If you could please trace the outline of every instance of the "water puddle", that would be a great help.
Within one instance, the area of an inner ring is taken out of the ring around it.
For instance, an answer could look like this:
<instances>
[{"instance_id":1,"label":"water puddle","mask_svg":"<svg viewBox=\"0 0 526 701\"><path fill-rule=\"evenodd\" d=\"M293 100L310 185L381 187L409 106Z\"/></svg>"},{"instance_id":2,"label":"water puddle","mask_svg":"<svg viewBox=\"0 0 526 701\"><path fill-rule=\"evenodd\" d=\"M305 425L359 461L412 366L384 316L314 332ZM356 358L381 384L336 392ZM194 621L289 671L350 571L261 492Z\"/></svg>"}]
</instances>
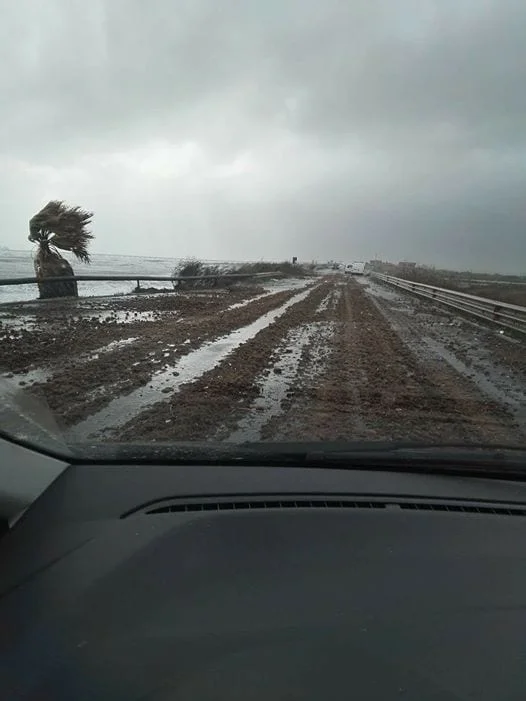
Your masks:
<instances>
[{"instance_id":1,"label":"water puddle","mask_svg":"<svg viewBox=\"0 0 526 701\"><path fill-rule=\"evenodd\" d=\"M19 387L29 386L38 383L45 383L55 375L59 376L63 368L63 362L58 362L55 364L52 363L47 366L34 368L20 373L1 373L0 377L9 379ZM140 339L134 337L112 342L89 353L83 353L78 355L75 359L75 364L78 364L98 359L103 354L119 349Z\"/></svg>"},{"instance_id":2,"label":"water puddle","mask_svg":"<svg viewBox=\"0 0 526 701\"><path fill-rule=\"evenodd\" d=\"M372 301L376 304L378 309L383 313L383 309L378 300L390 303L388 305L390 311L402 313L407 316L413 316L418 313L419 307L414 303L418 300L414 297L403 296L393 288L389 287L385 284L370 280L367 282L361 281L364 286L364 291L371 297Z\"/></svg>"},{"instance_id":3,"label":"water puddle","mask_svg":"<svg viewBox=\"0 0 526 701\"><path fill-rule=\"evenodd\" d=\"M104 346L98 348L88 354L84 354L81 356L79 356L79 360L83 360L88 361L98 359L100 356L127 346L139 340L139 337L131 337L125 339L114 341Z\"/></svg>"},{"instance_id":4,"label":"water puddle","mask_svg":"<svg viewBox=\"0 0 526 701\"><path fill-rule=\"evenodd\" d=\"M366 292L372 296L377 298L399 303L403 303L405 301L402 296L391 287L381 283L374 281L370 279L360 279L359 283L363 285Z\"/></svg>"},{"instance_id":5,"label":"water puddle","mask_svg":"<svg viewBox=\"0 0 526 701\"><path fill-rule=\"evenodd\" d=\"M69 438L74 441L82 441L99 433L120 427L157 402L168 398L185 384L195 381L205 373L215 367L242 344L251 339L283 314L293 305L306 299L312 290L308 289L294 296L280 307L265 314L252 323L214 341L207 343L184 356L174 365L160 371L153 376L148 384L137 389L128 395L115 398L104 408L73 427L69 431Z\"/></svg>"},{"instance_id":6,"label":"water puddle","mask_svg":"<svg viewBox=\"0 0 526 701\"><path fill-rule=\"evenodd\" d=\"M38 383L45 383L53 374L50 369L41 368L37 368L21 373L2 373L1 377L8 379L19 387L29 386Z\"/></svg>"},{"instance_id":7,"label":"water puddle","mask_svg":"<svg viewBox=\"0 0 526 701\"><path fill-rule=\"evenodd\" d=\"M87 321L102 324L127 324L171 320L180 315L178 311L163 312L157 311L133 311L105 309L88 310L84 313L79 315L77 310L75 315L68 317L68 322L72 324ZM0 315L0 331L15 332L22 330L29 331L48 329L63 324L63 316L56 315L54 319L51 315L18 315Z\"/></svg>"},{"instance_id":8,"label":"water puddle","mask_svg":"<svg viewBox=\"0 0 526 701\"><path fill-rule=\"evenodd\" d=\"M229 311L247 306L253 302L269 297L271 295L276 293L276 290L272 290L248 299L233 304L228 307L225 311Z\"/></svg>"},{"instance_id":9,"label":"water puddle","mask_svg":"<svg viewBox=\"0 0 526 701\"><path fill-rule=\"evenodd\" d=\"M343 290L342 284L338 285L321 301L316 310L316 314L320 314L328 311L332 311L336 310L342 296Z\"/></svg>"},{"instance_id":10,"label":"water puddle","mask_svg":"<svg viewBox=\"0 0 526 701\"><path fill-rule=\"evenodd\" d=\"M431 337L425 336L421 338L425 345L445 361L458 372L472 381L485 395L507 407L521 423L526 422L526 388L518 386L511 378L507 377L503 380L500 373L488 363L485 370L480 370L471 365L469 366L461 360L441 343Z\"/></svg>"},{"instance_id":11,"label":"water puddle","mask_svg":"<svg viewBox=\"0 0 526 701\"><path fill-rule=\"evenodd\" d=\"M333 333L333 324L329 323L318 322L309 324L292 330L277 350L276 355L280 357L275 363L268 374L262 374L256 382L260 388L260 395L252 404L248 410L246 417L239 422L237 428L227 437L226 442L240 443L257 441L261 440L261 432L268 422L283 412L283 403L286 399L297 378L299 366L303 351L316 338L317 344L309 350L309 365L318 371L321 360L325 343Z\"/></svg>"},{"instance_id":12,"label":"water puddle","mask_svg":"<svg viewBox=\"0 0 526 701\"><path fill-rule=\"evenodd\" d=\"M289 279L281 279L269 280L265 282L261 282L260 286L264 289L270 292L286 291L291 290L302 289L313 284L312 279L308 278L307 279L299 278L293 278Z\"/></svg>"},{"instance_id":13,"label":"water puddle","mask_svg":"<svg viewBox=\"0 0 526 701\"><path fill-rule=\"evenodd\" d=\"M19 331L24 330L31 331L38 327L39 323L37 316L33 315L14 315L10 314L8 315L0 315L0 331Z\"/></svg>"},{"instance_id":14,"label":"water puddle","mask_svg":"<svg viewBox=\"0 0 526 701\"><path fill-rule=\"evenodd\" d=\"M332 290L326 297L322 299L322 300L318 306L315 313L319 314L326 311L331 307L331 309L334 305L330 303L333 302L333 295Z\"/></svg>"},{"instance_id":15,"label":"water puddle","mask_svg":"<svg viewBox=\"0 0 526 701\"><path fill-rule=\"evenodd\" d=\"M84 316L76 318L77 322L84 319L101 323L127 324L141 322L153 322L167 319L177 314L177 312L162 313L157 311L126 311L108 310L106 311L99 311L95 312L91 311Z\"/></svg>"}]
</instances>

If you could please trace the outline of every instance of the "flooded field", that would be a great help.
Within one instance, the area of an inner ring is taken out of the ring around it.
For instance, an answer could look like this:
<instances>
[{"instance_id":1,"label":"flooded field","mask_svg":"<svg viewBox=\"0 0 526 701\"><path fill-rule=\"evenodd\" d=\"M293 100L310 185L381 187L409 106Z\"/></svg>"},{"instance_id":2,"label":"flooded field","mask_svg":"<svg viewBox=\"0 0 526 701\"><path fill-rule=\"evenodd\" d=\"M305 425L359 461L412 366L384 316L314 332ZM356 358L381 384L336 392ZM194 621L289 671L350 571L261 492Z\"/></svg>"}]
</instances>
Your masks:
<instances>
[{"instance_id":1,"label":"flooded field","mask_svg":"<svg viewBox=\"0 0 526 701\"><path fill-rule=\"evenodd\" d=\"M420 440L498 443L523 443L526 435L526 364L524 344L398 292L368 278L350 279L338 274L303 280L284 280L259 286L240 286L227 290L66 300L6 305L0 309L0 369L5 379L45 400L69 441L132 441L205 440L236 442L259 440Z\"/></svg>"}]
</instances>

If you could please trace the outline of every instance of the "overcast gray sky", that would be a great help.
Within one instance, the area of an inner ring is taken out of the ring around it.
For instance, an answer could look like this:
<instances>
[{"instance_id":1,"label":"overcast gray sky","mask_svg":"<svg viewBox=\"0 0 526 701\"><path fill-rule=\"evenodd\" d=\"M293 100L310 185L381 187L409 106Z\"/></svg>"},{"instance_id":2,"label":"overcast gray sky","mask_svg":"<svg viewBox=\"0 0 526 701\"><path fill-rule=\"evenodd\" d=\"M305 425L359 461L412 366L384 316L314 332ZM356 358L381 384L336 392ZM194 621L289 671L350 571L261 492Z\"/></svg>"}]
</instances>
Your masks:
<instances>
[{"instance_id":1,"label":"overcast gray sky","mask_svg":"<svg viewBox=\"0 0 526 701\"><path fill-rule=\"evenodd\" d=\"M299 257L303 259L406 259L451 267L526 273L526 1L515 0L149 0L0 0L0 160L1 244L14 248L27 248L28 219L50 199L62 199L94 211L95 252L244 259Z\"/></svg>"}]
</instances>

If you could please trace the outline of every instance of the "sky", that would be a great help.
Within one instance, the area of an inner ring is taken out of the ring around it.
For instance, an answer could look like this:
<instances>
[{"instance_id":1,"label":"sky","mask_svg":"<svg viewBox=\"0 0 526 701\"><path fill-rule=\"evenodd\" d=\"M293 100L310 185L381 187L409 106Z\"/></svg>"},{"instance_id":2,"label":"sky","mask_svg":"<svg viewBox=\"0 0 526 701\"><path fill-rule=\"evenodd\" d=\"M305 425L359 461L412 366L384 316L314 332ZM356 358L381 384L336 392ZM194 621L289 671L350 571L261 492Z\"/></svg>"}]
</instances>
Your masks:
<instances>
[{"instance_id":1,"label":"sky","mask_svg":"<svg viewBox=\"0 0 526 701\"><path fill-rule=\"evenodd\" d=\"M15 249L27 248L28 219L52 198L93 210L93 252L245 260L298 258L302 260L359 259L409 260L447 268L526 273L526 41L526 2L520 0L153 0L0 0L0 206L0 245Z\"/></svg>"}]
</instances>

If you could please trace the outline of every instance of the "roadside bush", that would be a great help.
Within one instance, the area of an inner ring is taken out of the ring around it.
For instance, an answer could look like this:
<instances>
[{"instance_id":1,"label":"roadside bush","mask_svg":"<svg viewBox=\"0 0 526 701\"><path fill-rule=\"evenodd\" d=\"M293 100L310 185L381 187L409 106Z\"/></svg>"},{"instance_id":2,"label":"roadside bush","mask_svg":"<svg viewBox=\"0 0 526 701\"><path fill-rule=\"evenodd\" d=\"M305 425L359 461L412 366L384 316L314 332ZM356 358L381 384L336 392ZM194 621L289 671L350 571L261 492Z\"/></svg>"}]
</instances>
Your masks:
<instances>
[{"instance_id":1,"label":"roadside bush","mask_svg":"<svg viewBox=\"0 0 526 701\"><path fill-rule=\"evenodd\" d=\"M257 262L241 264L235 272L246 274L274 273L277 275L287 277L305 277L313 273L312 269L310 270L305 266L298 264L294 264L289 261L277 262L270 262L261 261Z\"/></svg>"},{"instance_id":2,"label":"roadside bush","mask_svg":"<svg viewBox=\"0 0 526 701\"><path fill-rule=\"evenodd\" d=\"M173 272L174 278L175 276L186 277L190 277L199 276L203 274L203 266L202 262L196 259L187 259L180 262L178 266L177 265Z\"/></svg>"},{"instance_id":3,"label":"roadside bush","mask_svg":"<svg viewBox=\"0 0 526 701\"><path fill-rule=\"evenodd\" d=\"M232 269L227 269L217 265L208 265L197 259L184 259L175 267L172 273L173 277L188 278L187 280L173 281L174 287L197 288L210 288L230 285L232 281L224 277L226 274L234 272Z\"/></svg>"},{"instance_id":4,"label":"roadside bush","mask_svg":"<svg viewBox=\"0 0 526 701\"><path fill-rule=\"evenodd\" d=\"M304 266L287 261L279 262L257 262L240 264L236 266L218 265L207 264L195 258L189 258L181 261L176 265L172 273L173 277L188 278L188 280L174 281L173 287L198 288L224 287L233 285L237 278L229 278L224 276L236 274L252 276L263 273L269 273L281 277L304 277L315 274L313 266ZM245 282L250 281L252 277L242 278Z\"/></svg>"}]
</instances>

